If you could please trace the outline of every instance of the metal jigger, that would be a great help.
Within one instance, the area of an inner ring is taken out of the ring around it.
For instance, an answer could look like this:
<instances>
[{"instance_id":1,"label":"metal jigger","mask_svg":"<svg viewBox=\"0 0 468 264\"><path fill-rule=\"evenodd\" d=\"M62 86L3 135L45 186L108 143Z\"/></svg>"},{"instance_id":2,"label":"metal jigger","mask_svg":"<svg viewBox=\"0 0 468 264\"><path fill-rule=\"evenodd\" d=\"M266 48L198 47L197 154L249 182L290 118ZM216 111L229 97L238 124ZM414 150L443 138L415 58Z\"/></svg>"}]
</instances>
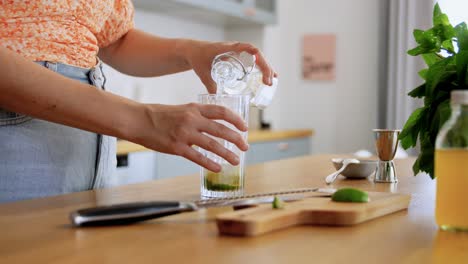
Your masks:
<instances>
[{"instance_id":1,"label":"metal jigger","mask_svg":"<svg viewBox=\"0 0 468 264\"><path fill-rule=\"evenodd\" d=\"M398 136L401 130L380 129L374 129L373 131L375 134L375 143L376 149L379 159L377 169L375 175L374 182L390 183L394 183L398 182L396 174L395 166L393 160L397 149L398 143Z\"/></svg>"}]
</instances>

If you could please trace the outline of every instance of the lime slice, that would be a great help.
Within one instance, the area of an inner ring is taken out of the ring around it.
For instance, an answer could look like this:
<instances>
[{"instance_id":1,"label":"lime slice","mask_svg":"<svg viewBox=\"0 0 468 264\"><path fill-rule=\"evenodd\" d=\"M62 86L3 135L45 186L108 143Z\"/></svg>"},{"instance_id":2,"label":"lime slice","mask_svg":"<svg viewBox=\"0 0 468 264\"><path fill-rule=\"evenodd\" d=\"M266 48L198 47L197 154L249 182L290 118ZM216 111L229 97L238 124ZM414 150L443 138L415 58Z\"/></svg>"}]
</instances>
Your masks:
<instances>
[{"instance_id":1,"label":"lime slice","mask_svg":"<svg viewBox=\"0 0 468 264\"><path fill-rule=\"evenodd\" d=\"M352 188L343 188L338 190L333 194L331 199L336 202L350 202L361 203L365 203L369 201L368 193L364 191L358 189Z\"/></svg>"},{"instance_id":2,"label":"lime slice","mask_svg":"<svg viewBox=\"0 0 468 264\"><path fill-rule=\"evenodd\" d=\"M279 198L275 196L272 203L272 208L275 209L280 209L284 208L284 202Z\"/></svg>"}]
</instances>

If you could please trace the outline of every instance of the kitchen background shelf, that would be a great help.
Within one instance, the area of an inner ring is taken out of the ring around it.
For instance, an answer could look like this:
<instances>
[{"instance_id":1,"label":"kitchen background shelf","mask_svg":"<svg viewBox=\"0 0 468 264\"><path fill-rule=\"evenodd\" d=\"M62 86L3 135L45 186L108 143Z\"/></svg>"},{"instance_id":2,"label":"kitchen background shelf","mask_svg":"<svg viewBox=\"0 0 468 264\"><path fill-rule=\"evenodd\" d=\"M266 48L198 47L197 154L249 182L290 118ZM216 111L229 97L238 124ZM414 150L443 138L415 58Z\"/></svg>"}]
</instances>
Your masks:
<instances>
[{"instance_id":1,"label":"kitchen background shelf","mask_svg":"<svg viewBox=\"0 0 468 264\"><path fill-rule=\"evenodd\" d=\"M263 130L249 131L248 137L248 141L250 144L255 143L265 142L272 141L290 139L301 138L313 136L315 130L307 129L301 130ZM118 140L117 145L117 155L123 155L128 154L133 152L148 151L152 151L138 144L123 140Z\"/></svg>"},{"instance_id":2,"label":"kitchen background shelf","mask_svg":"<svg viewBox=\"0 0 468 264\"><path fill-rule=\"evenodd\" d=\"M140 9L160 12L169 15L184 18L194 19L202 22L227 26L263 25L276 23L276 0L139 0L134 2L135 7Z\"/></svg>"},{"instance_id":3,"label":"kitchen background shelf","mask_svg":"<svg viewBox=\"0 0 468 264\"><path fill-rule=\"evenodd\" d=\"M199 171L199 166L181 157L152 151L140 145L126 141L119 140L117 144L117 152L119 163L117 170L117 177L113 177L114 180L113 185L118 185L134 183L183 175L194 174ZM246 164L251 165L273 160L284 159L299 156L307 155L311 153L310 144L310 140L314 133L314 130L302 130L261 131L250 131L248 140L250 148L246 155Z\"/></svg>"}]
</instances>

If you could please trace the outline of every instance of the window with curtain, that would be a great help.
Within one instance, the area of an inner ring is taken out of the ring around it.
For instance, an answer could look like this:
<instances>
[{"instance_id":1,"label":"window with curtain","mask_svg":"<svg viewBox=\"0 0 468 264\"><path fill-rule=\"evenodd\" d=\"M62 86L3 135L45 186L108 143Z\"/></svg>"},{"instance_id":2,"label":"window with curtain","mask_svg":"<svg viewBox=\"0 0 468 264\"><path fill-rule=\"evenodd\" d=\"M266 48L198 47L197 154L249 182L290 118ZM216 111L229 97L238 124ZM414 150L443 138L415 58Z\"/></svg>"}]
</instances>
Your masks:
<instances>
[{"instance_id":1,"label":"window with curtain","mask_svg":"<svg viewBox=\"0 0 468 264\"><path fill-rule=\"evenodd\" d=\"M401 129L409 116L422 103L407 96L408 92L422 83L422 81L417 72L424 67L424 63L421 58L409 56L406 52L417 45L413 38L413 30L417 28L422 29L430 28L432 24L432 11L433 5L432 1L422 0L388 0L389 7L388 12L387 45L387 67L382 74L385 76L386 82L380 89L379 106L380 117L379 126L394 129Z\"/></svg>"}]
</instances>

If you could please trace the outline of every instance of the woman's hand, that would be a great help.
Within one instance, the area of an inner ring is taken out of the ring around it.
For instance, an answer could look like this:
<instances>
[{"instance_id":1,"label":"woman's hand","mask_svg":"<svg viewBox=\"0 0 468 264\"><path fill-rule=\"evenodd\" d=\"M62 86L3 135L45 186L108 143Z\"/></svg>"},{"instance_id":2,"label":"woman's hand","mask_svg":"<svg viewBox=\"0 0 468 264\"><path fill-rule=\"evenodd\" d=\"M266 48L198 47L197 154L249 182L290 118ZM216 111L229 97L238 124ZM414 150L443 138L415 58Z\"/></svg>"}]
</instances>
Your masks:
<instances>
[{"instance_id":1,"label":"woman's hand","mask_svg":"<svg viewBox=\"0 0 468 264\"><path fill-rule=\"evenodd\" d=\"M232 42L214 42L190 41L189 45L187 46L186 59L190 65L206 87L209 93L216 93L216 85L211 76L211 63L215 56L230 51L240 52L244 51L256 56L256 64L263 74L263 82L267 85L272 85L272 78L277 76L277 74L271 67L265 59L260 51L254 46L248 43Z\"/></svg>"},{"instance_id":2,"label":"woman's hand","mask_svg":"<svg viewBox=\"0 0 468 264\"><path fill-rule=\"evenodd\" d=\"M220 172L221 166L206 157L191 146L195 145L214 153L223 158L234 165L239 165L239 159L237 155L225 148L209 135L224 139L235 144L240 150L244 151L248 150L248 146L239 133L213 120L223 120L232 124L241 131L247 131L247 126L243 120L237 115L225 107L214 105L204 105L192 103L191 104L171 106L167 105L144 105L145 109L145 118L141 121L147 125L141 131L133 134L139 134L140 138L131 140L157 151L182 156L214 172Z\"/></svg>"}]
</instances>

